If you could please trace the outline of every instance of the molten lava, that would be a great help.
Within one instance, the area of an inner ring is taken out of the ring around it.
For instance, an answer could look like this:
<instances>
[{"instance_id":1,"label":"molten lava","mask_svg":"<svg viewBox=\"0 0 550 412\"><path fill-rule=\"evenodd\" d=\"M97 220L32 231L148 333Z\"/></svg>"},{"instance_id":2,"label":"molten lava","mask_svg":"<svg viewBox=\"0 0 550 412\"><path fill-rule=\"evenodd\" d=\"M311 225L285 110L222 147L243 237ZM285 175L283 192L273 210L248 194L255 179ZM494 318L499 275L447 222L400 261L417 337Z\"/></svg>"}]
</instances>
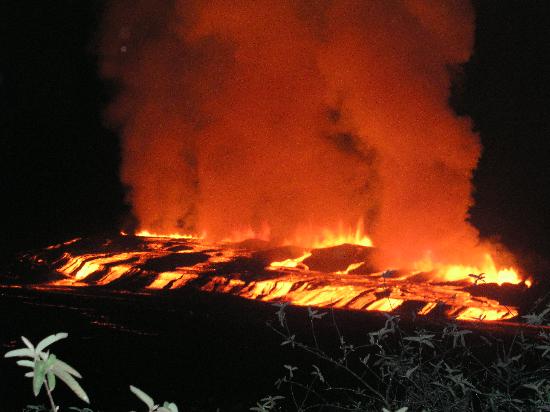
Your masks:
<instances>
[{"instance_id":1,"label":"molten lava","mask_svg":"<svg viewBox=\"0 0 550 412\"><path fill-rule=\"evenodd\" d=\"M514 305L483 296L484 284L507 285L518 293L530 286L512 269L499 269L489 255L483 268L455 265L439 265L426 261L420 262L413 270L376 270L369 258L376 248L350 244L339 245L323 248L312 248L273 247L265 242L259 245L248 241L241 243L216 243L190 236L146 235L141 232L139 236L122 235L118 238L90 245L89 241L78 239L49 247L31 257L32 264L53 268L58 277L47 283L47 287L68 287L97 286L135 291L173 290L185 287L191 287L207 292L230 293L244 298L272 302L285 301L297 306L328 307L352 310L415 313L419 316L437 315L468 321L506 320L518 316L518 311Z\"/></svg>"},{"instance_id":2,"label":"molten lava","mask_svg":"<svg viewBox=\"0 0 550 412\"><path fill-rule=\"evenodd\" d=\"M162 234L150 232L147 230L142 230L138 232L137 231L136 236L145 237L159 238L178 239L192 239L201 238L201 236L198 236L190 234L180 234L178 233ZM122 232L123 236L126 233Z\"/></svg>"},{"instance_id":3,"label":"molten lava","mask_svg":"<svg viewBox=\"0 0 550 412\"><path fill-rule=\"evenodd\" d=\"M276 270L280 268L296 268L300 266L306 270L310 269L302 262L313 254L309 252L305 252L304 254L297 258L289 258L279 262L277 261L271 262L268 268Z\"/></svg>"}]
</instances>

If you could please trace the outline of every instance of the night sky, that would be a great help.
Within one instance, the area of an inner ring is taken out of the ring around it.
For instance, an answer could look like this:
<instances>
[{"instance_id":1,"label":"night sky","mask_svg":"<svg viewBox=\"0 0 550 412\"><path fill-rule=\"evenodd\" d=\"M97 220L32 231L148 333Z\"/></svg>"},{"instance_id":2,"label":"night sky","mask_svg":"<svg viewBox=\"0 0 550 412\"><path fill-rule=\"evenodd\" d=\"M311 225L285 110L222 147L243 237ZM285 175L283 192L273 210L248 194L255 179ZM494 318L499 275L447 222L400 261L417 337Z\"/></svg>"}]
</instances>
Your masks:
<instances>
[{"instance_id":1,"label":"night sky","mask_svg":"<svg viewBox=\"0 0 550 412\"><path fill-rule=\"evenodd\" d=\"M26 1L3 2L0 11L3 42L0 75L2 142L2 197L4 206L5 234L2 240L2 259L8 259L15 252L64 240L77 236L118 230L128 215L128 208L124 203L124 189L118 180L119 144L118 135L105 124L102 114L116 87L100 79L97 67L96 42L104 1L55 0L46 2ZM452 103L459 114L471 116L485 148L474 178L476 206L471 210L471 220L484 236L497 236L513 251L523 256L532 267L545 267L540 263L550 258L550 64L544 61L550 53L550 1L476 1L477 21L475 53L454 88Z\"/></svg>"}]
</instances>

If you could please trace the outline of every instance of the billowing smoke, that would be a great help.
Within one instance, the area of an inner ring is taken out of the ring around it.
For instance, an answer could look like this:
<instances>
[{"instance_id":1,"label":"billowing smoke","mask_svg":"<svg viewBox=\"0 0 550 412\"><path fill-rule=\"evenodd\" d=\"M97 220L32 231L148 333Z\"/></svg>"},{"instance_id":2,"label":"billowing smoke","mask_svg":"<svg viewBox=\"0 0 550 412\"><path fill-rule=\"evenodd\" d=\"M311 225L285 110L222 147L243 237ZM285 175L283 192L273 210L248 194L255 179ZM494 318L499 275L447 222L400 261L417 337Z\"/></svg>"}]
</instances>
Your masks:
<instances>
[{"instance_id":1,"label":"billowing smoke","mask_svg":"<svg viewBox=\"0 0 550 412\"><path fill-rule=\"evenodd\" d=\"M108 115L121 129L123 144L122 181L130 188L129 199L140 228L156 232L205 233L213 239L222 239L244 230L265 234L277 242L336 227L354 227L360 220L375 243L387 252L384 258L396 265L413 261L430 253L433 258L466 262L476 259L477 231L465 221L471 201L471 175L480 154L480 144L467 119L457 119L448 104L451 67L469 59L473 40L473 11L467 2L460 0L393 0L380 1L346 0L229 0L193 1L117 0L106 10L101 47L103 76L115 80L120 89Z\"/></svg>"}]
</instances>

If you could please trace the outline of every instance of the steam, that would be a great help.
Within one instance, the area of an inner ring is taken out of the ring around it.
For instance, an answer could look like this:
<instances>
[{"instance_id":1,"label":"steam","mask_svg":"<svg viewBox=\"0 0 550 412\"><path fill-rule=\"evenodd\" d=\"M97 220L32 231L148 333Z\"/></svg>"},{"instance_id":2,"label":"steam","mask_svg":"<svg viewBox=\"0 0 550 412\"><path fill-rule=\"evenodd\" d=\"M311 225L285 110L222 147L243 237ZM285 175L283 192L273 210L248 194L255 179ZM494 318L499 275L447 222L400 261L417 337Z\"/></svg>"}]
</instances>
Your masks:
<instances>
[{"instance_id":1,"label":"steam","mask_svg":"<svg viewBox=\"0 0 550 412\"><path fill-rule=\"evenodd\" d=\"M123 144L122 181L130 188L129 199L140 228L156 232L205 233L213 239L223 239L235 232L250 231L281 241L328 228L352 227L361 220L375 244L387 252L380 258L397 265L425 257L428 252L434 259L469 262L482 259L477 231L465 221L471 202L471 175L481 151L468 119L457 119L448 105L450 80L449 67L468 60L473 42L473 10L465 1L260 0L165 1L123 0L112 3L105 15L101 46L103 75L120 86L108 115L121 129Z\"/></svg>"}]
</instances>

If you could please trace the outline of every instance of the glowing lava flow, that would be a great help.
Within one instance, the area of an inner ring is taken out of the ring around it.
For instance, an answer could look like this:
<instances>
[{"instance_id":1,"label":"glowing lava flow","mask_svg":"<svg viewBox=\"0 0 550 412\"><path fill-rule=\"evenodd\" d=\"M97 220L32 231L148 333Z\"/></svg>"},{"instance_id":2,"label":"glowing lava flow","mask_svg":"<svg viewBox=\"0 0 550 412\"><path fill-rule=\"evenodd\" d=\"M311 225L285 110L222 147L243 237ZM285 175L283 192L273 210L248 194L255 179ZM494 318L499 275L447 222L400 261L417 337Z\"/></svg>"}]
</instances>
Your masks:
<instances>
[{"instance_id":1,"label":"glowing lava flow","mask_svg":"<svg viewBox=\"0 0 550 412\"><path fill-rule=\"evenodd\" d=\"M501 290L518 294L527 289L527 282L522 282L515 271L497 269L492 259L487 258L487 263L482 269L487 274L481 277L479 268L463 266L439 266L426 262L411 271L369 271L369 248L356 245L338 246L326 249L307 249L297 258L295 249L288 249L289 258L268 260L268 256L284 256L287 249L248 249L245 243L210 243L194 237L144 236L124 236L95 243L83 238L48 248L30 258L34 266L39 265L54 269L58 276L47 284L51 287L101 286L132 291L177 289L187 287L209 292L230 293L244 298L272 302L286 301L298 306L328 307L362 311L398 311L425 316L433 314L461 320L504 320L516 317L518 313L516 306L501 303L495 298L483 297L484 283L494 283L493 289L500 297L498 284L508 281L512 284ZM330 262L333 268L335 256L345 257L338 263L338 269L320 270L319 262Z\"/></svg>"},{"instance_id":2,"label":"glowing lava flow","mask_svg":"<svg viewBox=\"0 0 550 412\"><path fill-rule=\"evenodd\" d=\"M159 238L172 239L199 239L203 237L190 234L181 234L177 233L165 234L161 234L150 232L147 230L142 230L138 232L134 235L141 237ZM121 234L126 235L124 232Z\"/></svg>"},{"instance_id":3,"label":"glowing lava flow","mask_svg":"<svg viewBox=\"0 0 550 412\"><path fill-rule=\"evenodd\" d=\"M301 267L309 271L309 268L302 262L313 254L310 252L306 252L298 258L292 258L286 259L282 261L274 261L269 264L268 269L276 270L282 268L294 268Z\"/></svg>"}]
</instances>

